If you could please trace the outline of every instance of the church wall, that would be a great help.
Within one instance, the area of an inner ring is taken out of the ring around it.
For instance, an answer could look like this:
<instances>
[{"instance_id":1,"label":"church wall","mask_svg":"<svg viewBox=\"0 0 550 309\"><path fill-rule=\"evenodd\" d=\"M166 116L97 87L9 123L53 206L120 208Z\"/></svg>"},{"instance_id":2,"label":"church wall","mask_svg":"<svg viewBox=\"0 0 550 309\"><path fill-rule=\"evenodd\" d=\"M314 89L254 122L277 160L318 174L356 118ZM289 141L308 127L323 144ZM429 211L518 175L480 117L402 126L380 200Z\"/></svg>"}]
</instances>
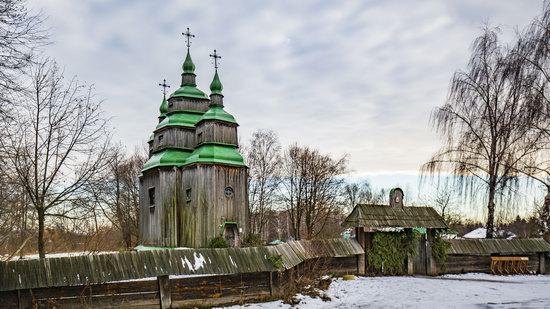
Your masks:
<instances>
[{"instance_id":1,"label":"church wall","mask_svg":"<svg viewBox=\"0 0 550 309\"><path fill-rule=\"evenodd\" d=\"M217 142L221 143L238 145L237 127L234 125L221 122L209 122L204 122L198 126L196 131L197 137L197 144L201 144L201 141Z\"/></svg>"},{"instance_id":2,"label":"church wall","mask_svg":"<svg viewBox=\"0 0 550 309\"><path fill-rule=\"evenodd\" d=\"M240 232L240 237L243 238L247 234L248 214L247 175L247 169L242 167L233 167L217 165L199 164L188 167L183 170L182 192L186 192L185 190L191 188L191 201L184 206L180 215L183 224L182 228L187 234L180 244L181 246L194 247L206 247L211 239L220 235L220 225L225 221L237 222ZM232 187L234 192L232 197L225 197L225 189L228 185Z\"/></svg>"},{"instance_id":3,"label":"church wall","mask_svg":"<svg viewBox=\"0 0 550 309\"><path fill-rule=\"evenodd\" d=\"M171 146L186 148L190 149L194 148L196 144L195 139L195 130L191 128L173 127L167 127L166 129L160 130L155 133L154 148L155 150ZM163 136L161 141L159 141L159 137L161 135Z\"/></svg>"},{"instance_id":4,"label":"church wall","mask_svg":"<svg viewBox=\"0 0 550 309\"><path fill-rule=\"evenodd\" d=\"M177 168L160 168L145 172L141 179L140 194L140 235L141 243L145 245L160 246L167 246L172 247L177 246L177 214L178 194L177 185L180 181L181 173ZM151 209L149 199L149 188L155 188L154 209Z\"/></svg>"},{"instance_id":5,"label":"church wall","mask_svg":"<svg viewBox=\"0 0 550 309\"><path fill-rule=\"evenodd\" d=\"M209 100L191 99L189 98L178 97L174 98L170 98L168 101L168 113L175 111L190 110L202 112L206 112L209 108Z\"/></svg>"}]
</instances>

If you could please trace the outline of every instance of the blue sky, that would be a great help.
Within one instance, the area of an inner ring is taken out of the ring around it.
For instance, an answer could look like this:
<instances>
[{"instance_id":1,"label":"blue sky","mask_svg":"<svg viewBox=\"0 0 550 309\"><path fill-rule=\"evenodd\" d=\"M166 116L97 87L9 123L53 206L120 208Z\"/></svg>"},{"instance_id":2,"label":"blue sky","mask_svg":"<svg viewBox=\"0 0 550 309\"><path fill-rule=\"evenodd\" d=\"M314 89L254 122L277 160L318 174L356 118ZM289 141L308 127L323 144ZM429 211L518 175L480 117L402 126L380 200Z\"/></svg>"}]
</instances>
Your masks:
<instances>
[{"instance_id":1,"label":"blue sky","mask_svg":"<svg viewBox=\"0 0 550 309\"><path fill-rule=\"evenodd\" d=\"M105 100L104 108L112 120L116 138L130 149L144 142L155 126L162 95L158 83L165 78L173 90L178 88L186 47L181 32L189 27L196 36L191 46L199 87L206 91L214 71L208 54L215 48L223 56L219 73L224 86L226 108L239 121L241 141L247 140L255 129L271 129L277 132L284 146L297 141L337 156L349 153L354 177L368 176L376 185L386 186L388 175L393 175L396 183L416 188L415 175L419 168L440 145L440 141L429 125L429 115L434 108L444 102L452 72L466 65L472 40L479 34L482 24L501 25L504 37L510 39L517 27L521 28L542 11L542 0L384 1L111 1L30 0L32 9L43 10L48 17L47 26L51 28L53 44L47 47L47 52L65 66L67 75L78 75L79 79L95 84L98 96Z\"/></svg>"}]
</instances>

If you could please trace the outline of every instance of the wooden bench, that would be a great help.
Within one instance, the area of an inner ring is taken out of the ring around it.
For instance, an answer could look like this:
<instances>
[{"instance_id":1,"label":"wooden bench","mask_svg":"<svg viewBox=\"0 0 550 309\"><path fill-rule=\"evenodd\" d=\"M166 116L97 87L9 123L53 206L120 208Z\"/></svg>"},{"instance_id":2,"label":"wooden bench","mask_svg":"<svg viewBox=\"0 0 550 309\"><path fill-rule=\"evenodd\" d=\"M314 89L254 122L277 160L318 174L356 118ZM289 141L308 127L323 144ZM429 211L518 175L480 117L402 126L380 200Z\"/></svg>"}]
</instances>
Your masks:
<instances>
[{"instance_id":1,"label":"wooden bench","mask_svg":"<svg viewBox=\"0 0 550 309\"><path fill-rule=\"evenodd\" d=\"M491 256L491 264L490 269L491 273L496 274L528 274L528 265L529 259L528 257L508 256Z\"/></svg>"}]
</instances>

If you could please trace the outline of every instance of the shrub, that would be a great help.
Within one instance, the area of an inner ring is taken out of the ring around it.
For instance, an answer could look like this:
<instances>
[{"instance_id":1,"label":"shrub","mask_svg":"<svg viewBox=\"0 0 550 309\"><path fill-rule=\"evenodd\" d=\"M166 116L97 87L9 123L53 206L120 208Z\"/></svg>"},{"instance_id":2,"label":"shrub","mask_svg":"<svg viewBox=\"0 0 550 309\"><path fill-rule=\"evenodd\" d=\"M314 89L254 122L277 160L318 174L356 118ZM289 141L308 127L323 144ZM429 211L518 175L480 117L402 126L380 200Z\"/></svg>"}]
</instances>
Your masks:
<instances>
[{"instance_id":1,"label":"shrub","mask_svg":"<svg viewBox=\"0 0 550 309\"><path fill-rule=\"evenodd\" d=\"M407 256L413 257L417 254L416 249L416 243L418 236L417 232L409 235L404 233L390 232L379 232L374 234L372 248L367 253L368 264L382 274L395 275L404 274L404 266Z\"/></svg>"},{"instance_id":2,"label":"shrub","mask_svg":"<svg viewBox=\"0 0 550 309\"><path fill-rule=\"evenodd\" d=\"M284 266L282 256L279 254L276 253L269 256L268 259L274 267L278 269L279 270L281 270L283 267Z\"/></svg>"},{"instance_id":3,"label":"shrub","mask_svg":"<svg viewBox=\"0 0 550 309\"><path fill-rule=\"evenodd\" d=\"M249 233L244 239L242 245L244 247L256 247L261 246L264 244L259 234Z\"/></svg>"},{"instance_id":4,"label":"shrub","mask_svg":"<svg viewBox=\"0 0 550 309\"><path fill-rule=\"evenodd\" d=\"M437 263L438 264L440 265L444 273L446 269L446 267L445 263L447 258L448 252L451 248L451 244L440 237L440 235L436 235L432 244L432 254Z\"/></svg>"},{"instance_id":5,"label":"shrub","mask_svg":"<svg viewBox=\"0 0 550 309\"><path fill-rule=\"evenodd\" d=\"M229 247L224 237L220 236L218 236L211 239L208 245L208 248L225 248Z\"/></svg>"}]
</instances>

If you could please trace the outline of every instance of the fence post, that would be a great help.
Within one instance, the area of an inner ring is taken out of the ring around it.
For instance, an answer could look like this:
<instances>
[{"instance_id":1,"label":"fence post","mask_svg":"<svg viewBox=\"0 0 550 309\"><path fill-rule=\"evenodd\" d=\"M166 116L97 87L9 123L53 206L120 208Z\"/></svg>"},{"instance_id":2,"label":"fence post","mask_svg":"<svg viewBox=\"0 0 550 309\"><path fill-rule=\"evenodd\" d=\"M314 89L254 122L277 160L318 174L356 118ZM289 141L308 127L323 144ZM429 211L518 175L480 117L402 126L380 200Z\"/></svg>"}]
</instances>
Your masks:
<instances>
[{"instance_id":1,"label":"fence post","mask_svg":"<svg viewBox=\"0 0 550 309\"><path fill-rule=\"evenodd\" d=\"M172 307L171 298L171 287L169 277L169 275L162 275L164 276L159 276L157 277L159 289L160 306L162 309L166 308L170 308Z\"/></svg>"},{"instance_id":2,"label":"fence post","mask_svg":"<svg viewBox=\"0 0 550 309\"><path fill-rule=\"evenodd\" d=\"M547 273L545 271L545 252L539 252L538 254L539 262L539 267L538 272L539 274L543 274Z\"/></svg>"},{"instance_id":3,"label":"fence post","mask_svg":"<svg viewBox=\"0 0 550 309\"><path fill-rule=\"evenodd\" d=\"M20 309L29 308L33 308L32 303L32 295L29 289L24 289L26 290L17 290L18 302L18 308Z\"/></svg>"}]
</instances>

